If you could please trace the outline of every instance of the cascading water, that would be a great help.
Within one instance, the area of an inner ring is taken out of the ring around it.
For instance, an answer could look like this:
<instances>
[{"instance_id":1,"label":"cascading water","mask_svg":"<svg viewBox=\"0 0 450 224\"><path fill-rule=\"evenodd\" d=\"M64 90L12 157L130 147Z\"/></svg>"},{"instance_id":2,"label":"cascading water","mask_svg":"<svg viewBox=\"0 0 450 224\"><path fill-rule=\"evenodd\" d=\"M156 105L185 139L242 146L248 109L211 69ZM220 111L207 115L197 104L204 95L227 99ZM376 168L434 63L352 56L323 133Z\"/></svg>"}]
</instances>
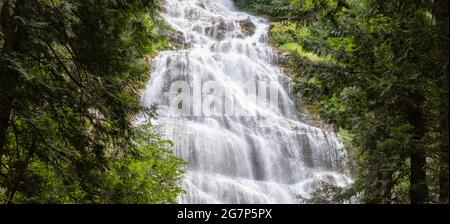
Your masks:
<instances>
[{"instance_id":1,"label":"cascading water","mask_svg":"<svg viewBox=\"0 0 450 224\"><path fill-rule=\"evenodd\" d=\"M317 181L326 178L339 186L345 186L351 183L351 178L337 171L345 165L345 153L339 149L343 147L335 134L308 125L296 119L296 107L289 95L289 80L277 65L277 54L268 43L269 21L236 10L231 0L166 0L166 9L163 16L174 28L184 34L185 49L181 50L163 52L156 58L152 77L143 96L144 105L159 105L159 116L155 123L159 124L166 137L174 141L175 152L189 163L183 183L187 193L180 197L180 203L298 203L297 196L308 197Z\"/></svg>"}]
</instances>

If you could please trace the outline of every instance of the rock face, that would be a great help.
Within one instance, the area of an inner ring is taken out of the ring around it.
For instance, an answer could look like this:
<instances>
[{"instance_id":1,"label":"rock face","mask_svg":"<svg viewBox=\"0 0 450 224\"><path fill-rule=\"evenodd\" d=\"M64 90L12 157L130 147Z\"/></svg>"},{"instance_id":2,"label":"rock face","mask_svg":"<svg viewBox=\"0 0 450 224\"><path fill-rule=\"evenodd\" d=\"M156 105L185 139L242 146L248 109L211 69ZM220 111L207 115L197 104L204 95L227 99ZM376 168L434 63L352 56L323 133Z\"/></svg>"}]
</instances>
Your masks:
<instances>
[{"instance_id":1,"label":"rock face","mask_svg":"<svg viewBox=\"0 0 450 224\"><path fill-rule=\"evenodd\" d=\"M218 17L220 18L215 18L210 21L212 25L205 28L205 33L209 36L219 41L221 41L225 39L226 38L226 34L231 32L235 30L236 28L235 23L226 21L222 18ZM241 29L242 34L239 34L240 38L243 38L254 35L256 30L256 26L255 25L250 19L246 19L246 20L237 21L237 22Z\"/></svg>"},{"instance_id":2,"label":"rock face","mask_svg":"<svg viewBox=\"0 0 450 224\"><path fill-rule=\"evenodd\" d=\"M167 37L172 41L176 43L181 45L185 45L186 42L185 37L183 33L179 31L168 30L164 30L162 34Z\"/></svg>"},{"instance_id":3,"label":"rock face","mask_svg":"<svg viewBox=\"0 0 450 224\"><path fill-rule=\"evenodd\" d=\"M256 28L255 24L249 19L245 19L247 20L243 20L239 21L239 24L241 28L242 32L245 36L251 36L255 34Z\"/></svg>"},{"instance_id":4,"label":"rock face","mask_svg":"<svg viewBox=\"0 0 450 224\"><path fill-rule=\"evenodd\" d=\"M286 65L289 61L290 57L291 59L292 54L291 52L287 52L283 51L284 52L279 52L278 55L279 63L283 65Z\"/></svg>"},{"instance_id":5,"label":"rock face","mask_svg":"<svg viewBox=\"0 0 450 224\"><path fill-rule=\"evenodd\" d=\"M212 20L212 26L206 27L205 32L210 36L220 41L224 40L226 36L226 33L234 29L234 27L233 23L227 22L222 18L216 18Z\"/></svg>"}]
</instances>

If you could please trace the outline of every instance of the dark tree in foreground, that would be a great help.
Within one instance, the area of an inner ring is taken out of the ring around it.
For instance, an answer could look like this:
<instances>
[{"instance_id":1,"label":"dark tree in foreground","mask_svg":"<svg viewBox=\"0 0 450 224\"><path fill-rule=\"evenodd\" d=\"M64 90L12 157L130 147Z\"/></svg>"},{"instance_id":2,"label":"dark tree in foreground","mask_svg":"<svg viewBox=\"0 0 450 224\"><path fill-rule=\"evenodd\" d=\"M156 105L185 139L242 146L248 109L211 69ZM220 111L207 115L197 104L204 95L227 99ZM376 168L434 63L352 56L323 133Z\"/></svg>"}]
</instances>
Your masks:
<instances>
[{"instance_id":1,"label":"dark tree in foreground","mask_svg":"<svg viewBox=\"0 0 450 224\"><path fill-rule=\"evenodd\" d=\"M167 40L159 35L162 25L158 20L159 0L133 0L125 1L103 0L1 0L0 69L0 202L10 203L174 203L181 190L178 185L182 162L171 153L171 142L164 141L150 124L132 125L133 118L142 114L153 115L153 111L140 106L139 93L148 78L148 68L144 58L167 45Z\"/></svg>"}]
</instances>

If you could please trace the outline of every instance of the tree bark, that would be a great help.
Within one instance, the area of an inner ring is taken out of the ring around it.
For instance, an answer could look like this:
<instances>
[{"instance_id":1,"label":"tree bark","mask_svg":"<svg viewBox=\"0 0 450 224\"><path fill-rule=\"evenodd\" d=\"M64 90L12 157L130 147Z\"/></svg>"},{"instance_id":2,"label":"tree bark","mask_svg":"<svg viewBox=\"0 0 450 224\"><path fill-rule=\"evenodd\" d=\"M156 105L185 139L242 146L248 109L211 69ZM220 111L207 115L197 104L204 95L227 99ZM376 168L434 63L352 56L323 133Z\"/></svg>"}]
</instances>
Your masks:
<instances>
[{"instance_id":1,"label":"tree bark","mask_svg":"<svg viewBox=\"0 0 450 224\"><path fill-rule=\"evenodd\" d=\"M423 204L428 202L428 198L429 194L428 190L426 168L426 153L424 148L421 142L426 132L425 122L422 107L424 100L420 94L416 93L410 96L414 103L409 110L408 118L411 125L412 124L414 128L413 132L414 136L415 144L411 150L410 161L411 166L410 187L410 198L411 204Z\"/></svg>"},{"instance_id":2,"label":"tree bark","mask_svg":"<svg viewBox=\"0 0 450 224\"><path fill-rule=\"evenodd\" d=\"M410 196L411 204L423 204L428 202L428 188L427 183L425 165L426 167L426 158L425 153L420 151L412 152L411 159L411 167L410 190Z\"/></svg>"}]
</instances>

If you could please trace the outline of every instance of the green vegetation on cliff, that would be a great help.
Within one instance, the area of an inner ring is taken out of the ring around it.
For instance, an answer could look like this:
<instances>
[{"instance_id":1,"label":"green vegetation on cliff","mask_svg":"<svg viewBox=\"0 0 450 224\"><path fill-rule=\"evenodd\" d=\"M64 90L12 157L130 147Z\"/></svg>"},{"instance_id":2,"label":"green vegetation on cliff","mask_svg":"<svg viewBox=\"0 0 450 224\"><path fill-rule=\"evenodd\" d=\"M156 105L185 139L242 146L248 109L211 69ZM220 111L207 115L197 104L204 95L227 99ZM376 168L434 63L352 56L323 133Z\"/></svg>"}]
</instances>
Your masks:
<instances>
[{"instance_id":1,"label":"green vegetation on cliff","mask_svg":"<svg viewBox=\"0 0 450 224\"><path fill-rule=\"evenodd\" d=\"M256 0L252 1L244 0L235 0L235 3L239 8L250 11L250 12L262 14L269 15L273 17L279 16L283 16L287 15L285 10L289 8L290 2L290 0Z\"/></svg>"}]
</instances>

